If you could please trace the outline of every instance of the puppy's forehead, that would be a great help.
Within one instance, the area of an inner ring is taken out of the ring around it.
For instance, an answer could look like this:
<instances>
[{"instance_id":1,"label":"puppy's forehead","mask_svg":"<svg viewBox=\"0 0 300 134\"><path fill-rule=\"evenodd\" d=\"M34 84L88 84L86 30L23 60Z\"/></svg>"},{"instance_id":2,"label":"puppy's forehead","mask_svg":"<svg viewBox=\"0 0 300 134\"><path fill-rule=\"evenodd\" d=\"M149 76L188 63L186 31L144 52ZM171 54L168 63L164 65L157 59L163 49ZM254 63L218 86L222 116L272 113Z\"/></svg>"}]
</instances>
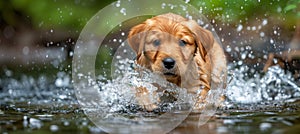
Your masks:
<instances>
[{"instance_id":1,"label":"puppy's forehead","mask_svg":"<svg viewBox=\"0 0 300 134\"><path fill-rule=\"evenodd\" d=\"M146 39L150 39L148 40L154 39L158 39L163 38L164 34L167 34L160 31L149 31L146 33L148 33L146 37Z\"/></svg>"},{"instance_id":2,"label":"puppy's forehead","mask_svg":"<svg viewBox=\"0 0 300 134\"><path fill-rule=\"evenodd\" d=\"M189 28L176 20L164 17L156 17L149 19L144 23L146 24L148 28L144 30L153 31L158 31L171 34L176 37L181 38L187 36L193 36L193 34Z\"/></svg>"}]
</instances>

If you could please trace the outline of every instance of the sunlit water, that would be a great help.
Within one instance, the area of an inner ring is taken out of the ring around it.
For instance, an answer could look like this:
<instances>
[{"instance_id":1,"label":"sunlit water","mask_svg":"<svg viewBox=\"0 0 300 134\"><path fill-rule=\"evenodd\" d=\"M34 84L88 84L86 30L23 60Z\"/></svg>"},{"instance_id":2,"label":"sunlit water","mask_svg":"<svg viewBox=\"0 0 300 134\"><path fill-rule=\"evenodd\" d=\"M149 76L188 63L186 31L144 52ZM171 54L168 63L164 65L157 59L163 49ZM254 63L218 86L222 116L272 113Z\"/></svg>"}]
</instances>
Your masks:
<instances>
[{"instance_id":1,"label":"sunlit water","mask_svg":"<svg viewBox=\"0 0 300 134\"><path fill-rule=\"evenodd\" d=\"M251 132L250 128L259 126L260 132L270 132L271 128L275 127L279 124L283 124L283 128L293 126L299 123L299 102L300 94L299 83L295 81L290 73L283 70L277 66L271 67L269 71L265 74L261 74L257 73L252 76L244 76L248 68L244 66L234 68L233 66L229 65L229 75L228 79L230 80L226 93L227 98L222 107L215 115L216 116L203 127L209 124L222 126L213 129L218 132L231 132L230 128L236 126L243 126L246 128L232 129L236 132ZM66 131L65 128L76 130L92 132L103 132L102 130L94 126L85 116L80 109L73 89L69 74L62 72L58 72L55 80L48 79L48 77L43 75L36 78L24 74L18 79L14 78L10 76L0 79L1 91L0 97L1 101L0 117L1 131L6 132L12 130L22 131L24 129L28 131L37 131L46 129L52 131ZM124 111L126 104L135 96L122 96L122 92L113 92L118 94L107 96L102 98L106 105L110 105L112 112L125 112L133 113L134 111ZM129 76L125 79L117 78L109 84L100 83L104 88L115 91L126 87L125 83L130 81L135 75ZM195 123L198 121L195 116L195 113L191 113L190 119ZM121 96L124 102L115 104L125 104L123 105L113 105L116 101L120 101L118 96ZM186 131L180 125L175 131ZM262 118L259 122L255 123L256 118Z\"/></svg>"}]
</instances>

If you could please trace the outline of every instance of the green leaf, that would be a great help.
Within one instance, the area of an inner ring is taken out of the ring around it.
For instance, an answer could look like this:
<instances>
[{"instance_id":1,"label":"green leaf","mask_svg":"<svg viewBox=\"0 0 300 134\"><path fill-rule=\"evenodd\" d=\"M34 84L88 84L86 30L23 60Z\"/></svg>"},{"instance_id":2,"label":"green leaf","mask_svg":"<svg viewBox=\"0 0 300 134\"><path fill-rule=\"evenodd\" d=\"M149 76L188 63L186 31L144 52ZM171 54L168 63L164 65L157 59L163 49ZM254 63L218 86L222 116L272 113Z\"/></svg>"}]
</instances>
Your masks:
<instances>
[{"instance_id":1,"label":"green leaf","mask_svg":"<svg viewBox=\"0 0 300 134\"><path fill-rule=\"evenodd\" d=\"M285 11L289 11L294 9L297 8L297 5L293 4L289 4L291 5L287 5L284 9Z\"/></svg>"}]
</instances>

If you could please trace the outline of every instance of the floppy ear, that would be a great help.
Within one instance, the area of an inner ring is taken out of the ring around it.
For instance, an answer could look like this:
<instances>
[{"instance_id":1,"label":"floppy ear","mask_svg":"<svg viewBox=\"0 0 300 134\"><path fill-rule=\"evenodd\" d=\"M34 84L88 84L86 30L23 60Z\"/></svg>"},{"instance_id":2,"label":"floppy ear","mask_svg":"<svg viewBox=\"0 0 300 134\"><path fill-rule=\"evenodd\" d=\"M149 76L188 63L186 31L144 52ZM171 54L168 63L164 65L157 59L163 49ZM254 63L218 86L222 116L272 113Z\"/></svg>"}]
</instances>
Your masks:
<instances>
[{"instance_id":1,"label":"floppy ear","mask_svg":"<svg viewBox=\"0 0 300 134\"><path fill-rule=\"evenodd\" d=\"M143 23L138 25L131 28L131 29L128 36L128 42L130 46L136 53L137 54L142 51L142 47L139 47L143 45L142 43L143 43L144 38L145 34L144 30L145 30L146 25L147 24Z\"/></svg>"},{"instance_id":2,"label":"floppy ear","mask_svg":"<svg viewBox=\"0 0 300 134\"><path fill-rule=\"evenodd\" d=\"M183 25L187 26L193 33L195 37L194 37L196 41L197 46L201 55L204 60L206 55L208 53L213 46L214 42L214 38L211 32L205 29L200 26L193 20L189 20L184 22L183 21Z\"/></svg>"}]
</instances>

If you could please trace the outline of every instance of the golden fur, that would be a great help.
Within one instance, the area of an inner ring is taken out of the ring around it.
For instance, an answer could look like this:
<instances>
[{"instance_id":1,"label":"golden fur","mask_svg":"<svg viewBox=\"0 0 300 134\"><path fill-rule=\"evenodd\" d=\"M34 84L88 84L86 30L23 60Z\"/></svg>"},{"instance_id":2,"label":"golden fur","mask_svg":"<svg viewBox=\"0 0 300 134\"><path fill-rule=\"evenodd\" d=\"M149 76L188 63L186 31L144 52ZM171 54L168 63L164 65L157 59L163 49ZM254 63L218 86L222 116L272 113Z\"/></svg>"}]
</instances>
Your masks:
<instances>
[{"instance_id":1,"label":"golden fur","mask_svg":"<svg viewBox=\"0 0 300 134\"><path fill-rule=\"evenodd\" d=\"M188 92L196 94L198 89L203 89L198 97L198 103L202 103L206 96L208 91L212 88L217 88L211 86L217 85L225 80L226 82L226 59L222 48L215 40L211 32L199 26L195 21L187 19L175 14L169 13L154 17L145 21L144 23L134 26L129 33L128 41L133 50L136 52L137 56L136 63L145 67L156 73L160 74L169 81L181 87L186 88ZM138 90L137 97L140 104L148 110L156 109L156 105L151 103L148 98L140 94L148 94L147 89L141 86ZM171 66L167 66L163 61L168 58L171 62ZM173 61L175 62L174 67L173 66Z\"/></svg>"}]
</instances>

